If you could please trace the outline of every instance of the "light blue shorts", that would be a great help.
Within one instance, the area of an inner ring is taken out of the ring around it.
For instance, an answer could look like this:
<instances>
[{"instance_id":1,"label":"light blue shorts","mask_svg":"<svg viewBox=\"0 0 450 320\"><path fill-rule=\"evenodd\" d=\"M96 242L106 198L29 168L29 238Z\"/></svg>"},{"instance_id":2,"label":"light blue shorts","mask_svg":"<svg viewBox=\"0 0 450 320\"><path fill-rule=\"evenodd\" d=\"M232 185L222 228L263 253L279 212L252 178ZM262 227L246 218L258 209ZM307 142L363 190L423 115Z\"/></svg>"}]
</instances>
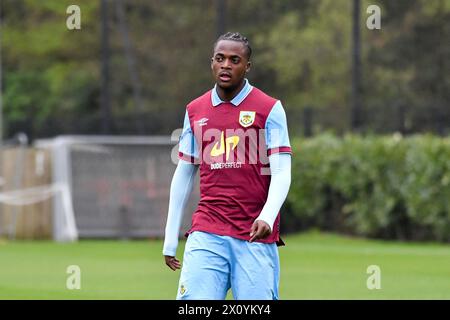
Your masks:
<instances>
[{"instance_id":1,"label":"light blue shorts","mask_svg":"<svg viewBox=\"0 0 450 320\"><path fill-rule=\"evenodd\" d=\"M227 292L231 288L234 299L239 300L278 300L279 274L280 272L278 250L276 243L268 244L256 242L252 243L227 236L222 236L205 232L195 231L189 235L185 249L177 296L177 300L203 300L207 299L222 300L226 298Z\"/></svg>"}]
</instances>

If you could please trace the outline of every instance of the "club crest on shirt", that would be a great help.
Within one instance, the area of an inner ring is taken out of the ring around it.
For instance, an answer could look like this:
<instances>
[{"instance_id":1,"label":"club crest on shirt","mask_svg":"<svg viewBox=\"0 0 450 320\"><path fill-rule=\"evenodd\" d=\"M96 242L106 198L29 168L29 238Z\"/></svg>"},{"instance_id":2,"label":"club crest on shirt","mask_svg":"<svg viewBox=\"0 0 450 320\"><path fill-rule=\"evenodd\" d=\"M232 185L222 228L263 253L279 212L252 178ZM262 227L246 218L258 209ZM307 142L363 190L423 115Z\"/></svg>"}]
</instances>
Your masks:
<instances>
[{"instance_id":1,"label":"club crest on shirt","mask_svg":"<svg viewBox=\"0 0 450 320\"><path fill-rule=\"evenodd\" d=\"M252 125L254 123L256 111L240 111L239 117L239 121L240 125L244 127L248 127Z\"/></svg>"}]
</instances>

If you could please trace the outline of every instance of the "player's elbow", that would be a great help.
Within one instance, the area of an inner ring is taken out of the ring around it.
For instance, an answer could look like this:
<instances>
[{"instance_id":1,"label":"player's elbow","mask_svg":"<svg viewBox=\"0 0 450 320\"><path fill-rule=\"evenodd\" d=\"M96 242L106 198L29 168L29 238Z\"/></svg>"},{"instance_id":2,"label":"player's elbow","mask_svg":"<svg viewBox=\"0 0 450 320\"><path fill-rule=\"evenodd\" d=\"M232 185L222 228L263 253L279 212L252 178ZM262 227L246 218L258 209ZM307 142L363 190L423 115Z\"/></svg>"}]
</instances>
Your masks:
<instances>
[{"instance_id":1,"label":"player's elbow","mask_svg":"<svg viewBox=\"0 0 450 320\"><path fill-rule=\"evenodd\" d=\"M286 194L288 193L291 185L291 174L290 169L285 175L285 179L284 179Z\"/></svg>"},{"instance_id":2,"label":"player's elbow","mask_svg":"<svg viewBox=\"0 0 450 320\"><path fill-rule=\"evenodd\" d=\"M291 172L289 171L287 175L286 182L287 189L289 190L291 183Z\"/></svg>"}]
</instances>

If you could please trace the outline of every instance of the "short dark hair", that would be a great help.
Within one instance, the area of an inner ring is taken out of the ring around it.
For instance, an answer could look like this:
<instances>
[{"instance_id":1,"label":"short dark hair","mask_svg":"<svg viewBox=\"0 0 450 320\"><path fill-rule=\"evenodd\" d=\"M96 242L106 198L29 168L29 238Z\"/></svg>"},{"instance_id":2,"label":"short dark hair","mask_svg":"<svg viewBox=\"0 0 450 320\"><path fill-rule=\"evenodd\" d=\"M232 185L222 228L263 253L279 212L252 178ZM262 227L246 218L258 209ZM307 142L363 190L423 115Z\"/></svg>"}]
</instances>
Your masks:
<instances>
[{"instance_id":1,"label":"short dark hair","mask_svg":"<svg viewBox=\"0 0 450 320\"><path fill-rule=\"evenodd\" d=\"M251 47L247 38L238 32L228 32L224 34L218 37L218 38L214 44L213 48L214 50L216 46L219 41L224 40L228 40L235 41L243 43L246 48L247 54L247 58L249 61L252 53L252 51Z\"/></svg>"}]
</instances>

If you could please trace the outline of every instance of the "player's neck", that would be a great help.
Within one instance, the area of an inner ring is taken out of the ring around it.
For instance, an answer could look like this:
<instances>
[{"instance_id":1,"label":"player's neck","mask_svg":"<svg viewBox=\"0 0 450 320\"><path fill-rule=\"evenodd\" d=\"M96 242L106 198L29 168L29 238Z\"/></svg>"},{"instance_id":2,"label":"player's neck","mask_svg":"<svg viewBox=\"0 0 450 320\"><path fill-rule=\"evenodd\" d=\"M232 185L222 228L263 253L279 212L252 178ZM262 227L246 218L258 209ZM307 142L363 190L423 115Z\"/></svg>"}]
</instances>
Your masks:
<instances>
[{"instance_id":1,"label":"player's neck","mask_svg":"<svg viewBox=\"0 0 450 320\"><path fill-rule=\"evenodd\" d=\"M242 79L241 83L237 86L234 88L225 89L218 86L216 86L217 93L221 100L227 102L231 101L243 88L245 85L245 79Z\"/></svg>"}]
</instances>

